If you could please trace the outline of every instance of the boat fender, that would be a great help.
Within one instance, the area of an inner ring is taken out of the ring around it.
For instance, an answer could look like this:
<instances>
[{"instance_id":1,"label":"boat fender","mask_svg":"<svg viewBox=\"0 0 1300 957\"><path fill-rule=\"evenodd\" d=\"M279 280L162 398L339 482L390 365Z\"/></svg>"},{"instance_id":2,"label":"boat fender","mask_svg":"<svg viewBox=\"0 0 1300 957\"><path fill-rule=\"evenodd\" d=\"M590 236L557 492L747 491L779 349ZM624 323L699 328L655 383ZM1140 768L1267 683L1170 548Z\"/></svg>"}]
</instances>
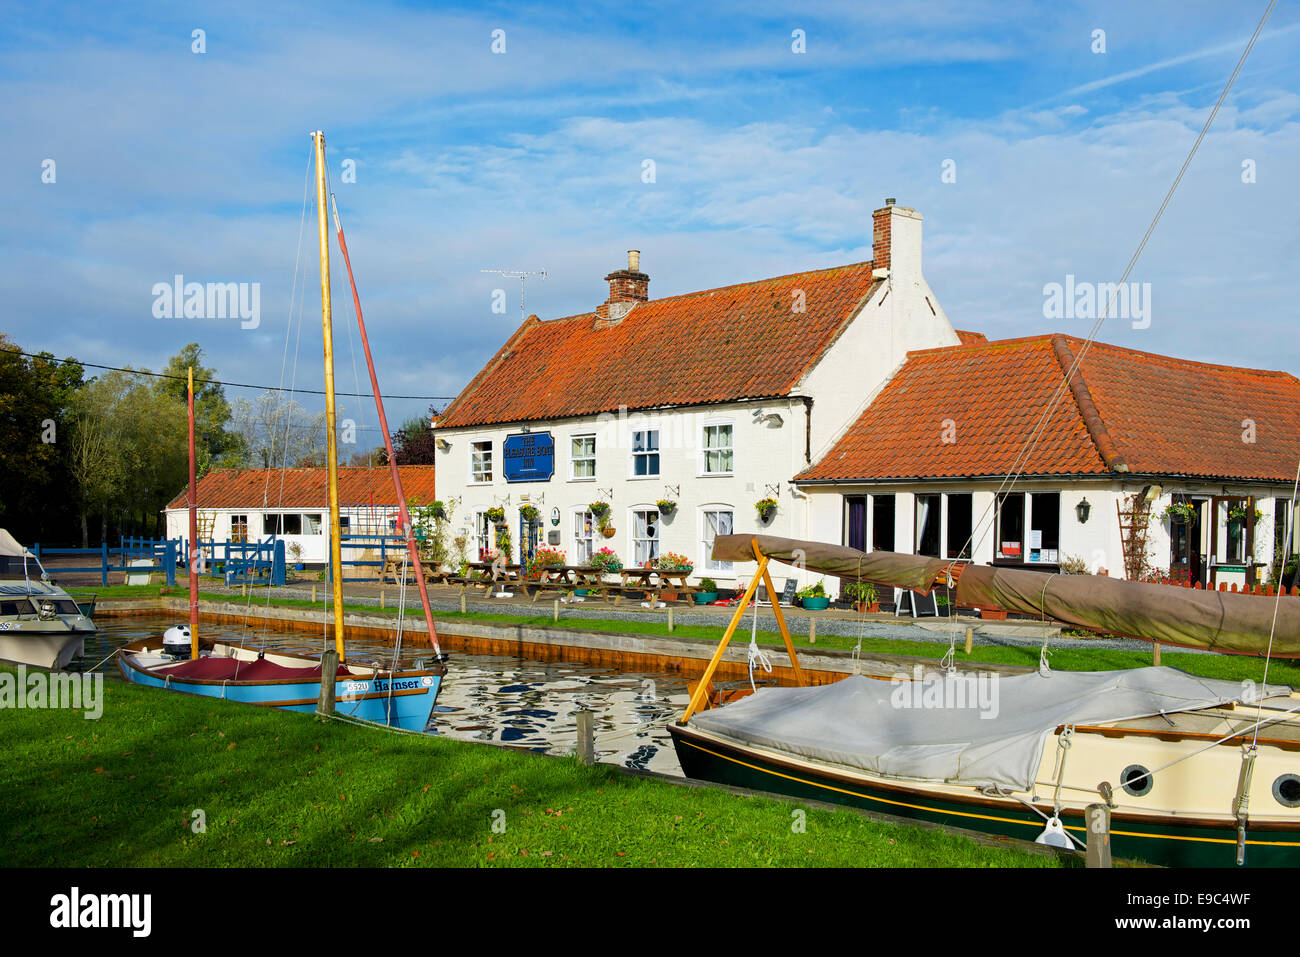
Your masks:
<instances>
[{"instance_id":1,"label":"boat fender","mask_svg":"<svg viewBox=\"0 0 1300 957\"><path fill-rule=\"evenodd\" d=\"M1048 819L1043 832L1035 839L1035 843L1062 848L1071 848L1071 842L1058 816Z\"/></svg>"}]
</instances>

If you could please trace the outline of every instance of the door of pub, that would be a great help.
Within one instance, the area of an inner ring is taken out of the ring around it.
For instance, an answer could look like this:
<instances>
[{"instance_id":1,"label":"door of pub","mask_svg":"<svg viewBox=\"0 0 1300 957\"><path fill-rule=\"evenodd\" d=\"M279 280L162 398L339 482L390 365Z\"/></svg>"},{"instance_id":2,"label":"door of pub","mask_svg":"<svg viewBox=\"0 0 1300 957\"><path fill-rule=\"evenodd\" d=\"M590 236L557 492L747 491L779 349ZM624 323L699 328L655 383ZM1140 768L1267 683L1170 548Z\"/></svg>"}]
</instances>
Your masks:
<instances>
[{"instance_id":1,"label":"door of pub","mask_svg":"<svg viewBox=\"0 0 1300 957\"><path fill-rule=\"evenodd\" d=\"M1170 521L1170 578L1181 583L1206 583L1206 570L1202 546L1205 524L1209 517L1207 513L1207 499L1178 499L1193 506L1195 518L1187 521Z\"/></svg>"}]
</instances>

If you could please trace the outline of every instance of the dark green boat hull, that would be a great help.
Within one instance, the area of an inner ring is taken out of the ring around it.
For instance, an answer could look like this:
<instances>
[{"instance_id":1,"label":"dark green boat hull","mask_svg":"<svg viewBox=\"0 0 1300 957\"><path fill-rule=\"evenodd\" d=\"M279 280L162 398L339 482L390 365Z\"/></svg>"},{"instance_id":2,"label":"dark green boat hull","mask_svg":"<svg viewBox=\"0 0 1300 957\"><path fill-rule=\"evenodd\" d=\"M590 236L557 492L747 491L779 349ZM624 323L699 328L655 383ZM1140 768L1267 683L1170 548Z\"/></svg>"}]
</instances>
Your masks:
<instances>
[{"instance_id":1,"label":"dark green boat hull","mask_svg":"<svg viewBox=\"0 0 1300 957\"><path fill-rule=\"evenodd\" d=\"M1031 841L1043 831L1044 819L1023 805L1012 806L973 795L970 800L957 800L907 787L870 785L828 768L823 772L778 761L756 751L698 735L691 728L674 725L668 727L683 771L689 777L722 784L860 808L911 819ZM1234 827L1149 822L1114 815L1111 824L1112 857L1171 867L1237 867L1237 834ZM1256 867L1300 867L1300 828L1270 829L1248 829L1245 865ZM1082 811L1062 813L1063 826L1082 843L1087 843Z\"/></svg>"}]
</instances>

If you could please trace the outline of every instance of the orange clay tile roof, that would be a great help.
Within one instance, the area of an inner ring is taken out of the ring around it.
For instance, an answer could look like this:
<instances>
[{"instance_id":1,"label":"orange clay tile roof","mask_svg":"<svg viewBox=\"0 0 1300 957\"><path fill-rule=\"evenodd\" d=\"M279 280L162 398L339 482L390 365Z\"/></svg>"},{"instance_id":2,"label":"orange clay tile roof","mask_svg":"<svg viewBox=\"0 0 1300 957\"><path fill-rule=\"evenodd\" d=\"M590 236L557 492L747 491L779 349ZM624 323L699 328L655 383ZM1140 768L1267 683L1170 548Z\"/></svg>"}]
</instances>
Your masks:
<instances>
[{"instance_id":1,"label":"orange clay tile roof","mask_svg":"<svg viewBox=\"0 0 1300 957\"><path fill-rule=\"evenodd\" d=\"M215 469L198 480L197 503L199 508L273 509L306 507L323 508L328 507L328 471L322 468L260 469ZM339 467L339 496L341 505L398 505L389 468ZM399 466L400 477L408 503L429 502L435 498L435 466ZM186 508L187 502L184 489L166 508L171 509Z\"/></svg>"},{"instance_id":2,"label":"orange clay tile roof","mask_svg":"<svg viewBox=\"0 0 1300 957\"><path fill-rule=\"evenodd\" d=\"M496 423L565 418L628 409L707 403L788 395L839 334L873 287L871 262L795 274L639 303L620 321L600 320L593 312L544 322L532 315L439 417L438 428L445 429ZM804 312L792 310L801 290Z\"/></svg>"},{"instance_id":3,"label":"orange clay tile roof","mask_svg":"<svg viewBox=\"0 0 1300 957\"><path fill-rule=\"evenodd\" d=\"M1068 369L1082 351L1084 340L1060 334L913 352L864 413L824 457L799 476L797 480L828 481L1001 476L1018 469L1023 475L1090 475L1114 473L1293 482L1300 453L1300 380L1286 373L1242 369L1172 358L1101 343L1091 344L1037 444L1017 466L1017 458ZM944 442L945 420L950 420L955 441ZM1242 441L1253 421L1255 442Z\"/></svg>"},{"instance_id":4,"label":"orange clay tile roof","mask_svg":"<svg viewBox=\"0 0 1300 957\"><path fill-rule=\"evenodd\" d=\"M960 345L972 345L986 343L988 340L984 334L977 332L962 330L954 330L960 341Z\"/></svg>"}]
</instances>

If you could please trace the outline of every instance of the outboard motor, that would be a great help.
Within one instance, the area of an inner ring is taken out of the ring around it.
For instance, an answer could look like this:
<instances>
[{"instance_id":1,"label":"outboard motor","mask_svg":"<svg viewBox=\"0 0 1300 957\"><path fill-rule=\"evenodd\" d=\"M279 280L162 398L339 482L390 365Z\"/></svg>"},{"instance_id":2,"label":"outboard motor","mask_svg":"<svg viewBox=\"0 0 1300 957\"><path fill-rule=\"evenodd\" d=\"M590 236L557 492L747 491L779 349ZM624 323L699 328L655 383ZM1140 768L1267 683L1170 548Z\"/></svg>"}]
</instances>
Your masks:
<instances>
[{"instance_id":1,"label":"outboard motor","mask_svg":"<svg viewBox=\"0 0 1300 957\"><path fill-rule=\"evenodd\" d=\"M42 600L38 610L38 615L39 619L47 621L53 620L57 618L57 609L54 603L49 600Z\"/></svg>"},{"instance_id":2,"label":"outboard motor","mask_svg":"<svg viewBox=\"0 0 1300 957\"><path fill-rule=\"evenodd\" d=\"M189 659L191 652L191 633L188 625L179 625L168 628L163 637L163 653L175 659Z\"/></svg>"}]
</instances>

